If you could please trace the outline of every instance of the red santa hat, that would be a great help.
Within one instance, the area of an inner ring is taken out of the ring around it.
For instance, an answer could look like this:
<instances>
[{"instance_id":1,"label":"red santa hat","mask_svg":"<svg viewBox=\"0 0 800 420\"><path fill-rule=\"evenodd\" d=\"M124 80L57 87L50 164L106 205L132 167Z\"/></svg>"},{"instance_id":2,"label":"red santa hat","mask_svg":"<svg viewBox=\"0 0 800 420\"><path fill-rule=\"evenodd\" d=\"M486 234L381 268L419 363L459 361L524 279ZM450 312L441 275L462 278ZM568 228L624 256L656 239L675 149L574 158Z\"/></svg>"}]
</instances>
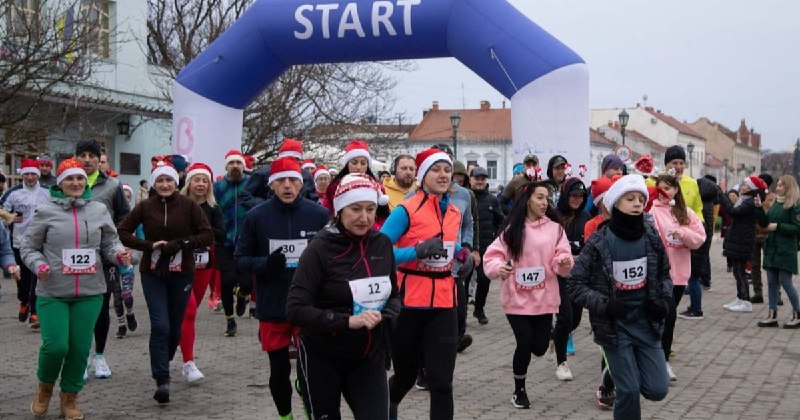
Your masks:
<instances>
[{"instance_id":1,"label":"red santa hat","mask_svg":"<svg viewBox=\"0 0 800 420\"><path fill-rule=\"evenodd\" d=\"M330 173L324 165L321 165L317 167L316 168L312 173L314 181L316 181L318 177L325 174L330 175Z\"/></svg>"},{"instance_id":2,"label":"red santa hat","mask_svg":"<svg viewBox=\"0 0 800 420\"><path fill-rule=\"evenodd\" d=\"M302 161L301 168L303 169L307 169L313 172L316 167L315 161L312 159L306 159Z\"/></svg>"},{"instance_id":3,"label":"red santa hat","mask_svg":"<svg viewBox=\"0 0 800 420\"><path fill-rule=\"evenodd\" d=\"M345 153L342 159L342 165L357 157L365 157L369 163L371 158L366 141L360 140L353 140L347 145L345 149Z\"/></svg>"},{"instance_id":4,"label":"red santa hat","mask_svg":"<svg viewBox=\"0 0 800 420\"><path fill-rule=\"evenodd\" d=\"M192 177L196 175L206 175L211 183L213 180L213 172L207 164L200 162L192 163L187 170L186 179L187 184Z\"/></svg>"},{"instance_id":5,"label":"red santa hat","mask_svg":"<svg viewBox=\"0 0 800 420\"><path fill-rule=\"evenodd\" d=\"M270 174L268 182L271 183L276 180L284 178L293 178L303 181L300 165L295 158L286 156L288 157L281 157L273 162L270 168Z\"/></svg>"},{"instance_id":6,"label":"red santa hat","mask_svg":"<svg viewBox=\"0 0 800 420\"><path fill-rule=\"evenodd\" d=\"M764 181L760 178L756 176L749 176L744 179L744 182L753 190L761 190L766 191L768 187Z\"/></svg>"},{"instance_id":7,"label":"red santa hat","mask_svg":"<svg viewBox=\"0 0 800 420\"><path fill-rule=\"evenodd\" d=\"M245 157L244 155L245 165L245 170L249 172L253 172L254 166L256 160L254 156L250 155L246 155Z\"/></svg>"},{"instance_id":8,"label":"red santa hat","mask_svg":"<svg viewBox=\"0 0 800 420\"><path fill-rule=\"evenodd\" d=\"M374 203L378 205L387 205L389 201L379 184L369 176L364 174L348 174L343 177L336 190L333 201L334 210L337 213L347 206L354 203L366 201Z\"/></svg>"},{"instance_id":9,"label":"red santa hat","mask_svg":"<svg viewBox=\"0 0 800 420\"><path fill-rule=\"evenodd\" d=\"M39 168L39 164L36 160L25 158L21 160L21 166L19 172L22 175L32 173L36 174L38 176L42 175Z\"/></svg>"},{"instance_id":10,"label":"red santa hat","mask_svg":"<svg viewBox=\"0 0 800 420\"><path fill-rule=\"evenodd\" d=\"M53 162L48 156L44 155L37 158L37 162L38 162L40 167L43 166L48 166L52 168L53 166Z\"/></svg>"},{"instance_id":11,"label":"red santa hat","mask_svg":"<svg viewBox=\"0 0 800 420\"><path fill-rule=\"evenodd\" d=\"M158 177L162 175L166 175L172 178L177 185L179 182L179 177L176 169L172 165L169 161L165 160L157 160L153 165L152 170L149 181L151 186L154 186Z\"/></svg>"},{"instance_id":12,"label":"red santa hat","mask_svg":"<svg viewBox=\"0 0 800 420\"><path fill-rule=\"evenodd\" d=\"M415 160L417 168L417 179L420 185L421 185L429 169L435 164L439 162L447 162L452 168L452 161L448 154L438 149L430 148L417 154Z\"/></svg>"},{"instance_id":13,"label":"red santa hat","mask_svg":"<svg viewBox=\"0 0 800 420\"><path fill-rule=\"evenodd\" d=\"M78 160L73 157L65 160L58 166L57 171L57 184L59 184L65 179L70 176L75 175L80 175L87 179L87 175L83 166Z\"/></svg>"},{"instance_id":14,"label":"red santa hat","mask_svg":"<svg viewBox=\"0 0 800 420\"><path fill-rule=\"evenodd\" d=\"M245 167L246 163L245 157L242 152L238 150L232 149L227 152L225 156L225 163L226 167L230 162L239 161Z\"/></svg>"},{"instance_id":15,"label":"red santa hat","mask_svg":"<svg viewBox=\"0 0 800 420\"><path fill-rule=\"evenodd\" d=\"M303 158L303 150L302 143L297 140L289 138L285 138L279 150L278 158L289 157L295 158L299 160Z\"/></svg>"}]
</instances>

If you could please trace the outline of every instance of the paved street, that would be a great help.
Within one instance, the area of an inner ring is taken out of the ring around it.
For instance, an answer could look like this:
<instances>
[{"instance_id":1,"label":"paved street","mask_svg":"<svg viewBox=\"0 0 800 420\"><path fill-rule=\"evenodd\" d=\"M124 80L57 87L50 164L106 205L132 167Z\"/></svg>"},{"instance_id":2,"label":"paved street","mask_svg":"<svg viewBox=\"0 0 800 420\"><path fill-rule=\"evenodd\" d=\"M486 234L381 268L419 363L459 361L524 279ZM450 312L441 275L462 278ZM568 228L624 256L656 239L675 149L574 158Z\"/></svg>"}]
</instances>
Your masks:
<instances>
[{"instance_id":1,"label":"paved street","mask_svg":"<svg viewBox=\"0 0 800 420\"><path fill-rule=\"evenodd\" d=\"M704 295L705 321L677 320L672 366L678 377L664 402L643 402L643 417L658 419L794 419L800 417L800 378L798 374L800 331L757 328L756 322L766 314L766 305L756 305L753 314L738 314L725 311L721 306L736 296L732 274L726 274L720 239L716 237L712 249L713 291ZM277 415L267 387L268 363L257 342L257 321L239 318L239 337L224 338L224 315L210 311L204 301L198 312L196 345L197 365L207 377L196 385L189 385L181 376L177 359L173 367L172 403L160 408L151 398L155 387L150 375L147 343L149 327L144 300L137 280L135 307L140 321L140 329L122 341L113 337L116 326L112 327L106 353L114 377L104 380L90 379L78 399L88 419L133 418L196 419L275 419ZM512 389L511 361L514 344L512 333L499 308L497 288L493 286L488 307L489 325L481 326L470 316L468 328L476 343L458 358L455 376L456 419L595 418L611 419L611 412L599 410L595 404L594 394L599 376L599 352L591 338L587 314L575 334L577 354L569 359L575 380L563 383L555 378L555 362L543 357L532 361L528 375L528 392L532 402L531 410L514 410L509 401ZM3 298L0 311L0 418L31 418L28 408L36 383L35 371L39 334L18 323L15 288L10 279L2 281ZM400 419L427 419L428 398L425 392L413 389L400 407ZM781 323L790 316L790 308L788 304L778 309ZM57 418L57 396L51 405L49 418ZM300 398L294 395L296 418L300 418ZM681 309L688 304L685 296ZM345 407L345 418L351 418ZM112 325L116 324L112 309Z\"/></svg>"}]
</instances>

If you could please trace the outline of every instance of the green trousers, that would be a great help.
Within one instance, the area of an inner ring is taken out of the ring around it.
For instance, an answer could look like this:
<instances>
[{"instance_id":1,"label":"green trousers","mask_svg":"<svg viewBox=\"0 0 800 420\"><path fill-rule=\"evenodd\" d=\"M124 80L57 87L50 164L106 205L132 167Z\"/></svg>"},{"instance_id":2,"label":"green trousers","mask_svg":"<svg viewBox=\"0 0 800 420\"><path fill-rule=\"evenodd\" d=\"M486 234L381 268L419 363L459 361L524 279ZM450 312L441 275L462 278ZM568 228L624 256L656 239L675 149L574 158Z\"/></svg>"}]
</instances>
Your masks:
<instances>
[{"instance_id":1,"label":"green trousers","mask_svg":"<svg viewBox=\"0 0 800 420\"><path fill-rule=\"evenodd\" d=\"M93 338L93 330L103 302L103 295L68 298L39 297L36 304L39 318L42 341L39 352L37 376L40 381L46 383L55 383L60 374L61 379L60 386L62 392L80 392L84 384L83 377Z\"/></svg>"}]
</instances>

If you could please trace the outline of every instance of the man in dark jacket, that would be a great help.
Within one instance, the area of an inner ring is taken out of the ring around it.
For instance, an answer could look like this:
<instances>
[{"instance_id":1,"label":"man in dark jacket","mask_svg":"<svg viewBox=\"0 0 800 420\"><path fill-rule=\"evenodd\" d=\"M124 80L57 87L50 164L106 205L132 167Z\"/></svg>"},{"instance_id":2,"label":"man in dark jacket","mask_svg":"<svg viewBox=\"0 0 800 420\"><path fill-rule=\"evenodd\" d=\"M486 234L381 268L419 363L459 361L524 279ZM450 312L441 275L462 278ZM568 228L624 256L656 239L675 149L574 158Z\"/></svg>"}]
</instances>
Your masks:
<instances>
[{"instance_id":1,"label":"man in dark jacket","mask_svg":"<svg viewBox=\"0 0 800 420\"><path fill-rule=\"evenodd\" d=\"M290 380L291 367L288 350L294 331L287 321L286 304L288 289L300 258L308 243L329 221L327 210L313 202L299 195L303 180L299 163L296 159L285 157L275 161L272 166L275 172L269 179L269 184L275 196L250 211L244 217L242 229L236 248L235 257L238 269L255 274L256 306L256 316L259 320L259 332L262 349L268 352L270 364L270 389L280 417L291 413L291 402L292 388Z\"/></svg>"},{"instance_id":2,"label":"man in dark jacket","mask_svg":"<svg viewBox=\"0 0 800 420\"><path fill-rule=\"evenodd\" d=\"M504 217L496 196L488 192L488 171L481 167L474 167L470 175L470 183L477 202L479 238L478 244L480 256L480 263L477 267L477 283L475 291L475 304L473 315L481 325L485 325L489 322L484 310L489 289L490 281L483 270L483 256L489 246L496 238L502 225Z\"/></svg>"},{"instance_id":3,"label":"man in dark jacket","mask_svg":"<svg viewBox=\"0 0 800 420\"><path fill-rule=\"evenodd\" d=\"M548 162L546 173L548 179L544 182L550 190L550 193L548 199L551 206L555 208L561 193L561 187L566 179L566 174L568 162L564 156L560 155L554 155Z\"/></svg>"},{"instance_id":4,"label":"man in dark jacket","mask_svg":"<svg viewBox=\"0 0 800 420\"><path fill-rule=\"evenodd\" d=\"M240 193L239 198L244 208L249 210L271 198L274 194L269 184L269 180L271 172L271 165L266 164L253 172L244 190ZM290 157L300 162L303 157L303 151L301 142L293 139L285 139L279 150L278 158L286 157ZM301 168L302 182L301 196L315 202L319 201L316 192L316 188L313 177L309 171Z\"/></svg>"}]
</instances>

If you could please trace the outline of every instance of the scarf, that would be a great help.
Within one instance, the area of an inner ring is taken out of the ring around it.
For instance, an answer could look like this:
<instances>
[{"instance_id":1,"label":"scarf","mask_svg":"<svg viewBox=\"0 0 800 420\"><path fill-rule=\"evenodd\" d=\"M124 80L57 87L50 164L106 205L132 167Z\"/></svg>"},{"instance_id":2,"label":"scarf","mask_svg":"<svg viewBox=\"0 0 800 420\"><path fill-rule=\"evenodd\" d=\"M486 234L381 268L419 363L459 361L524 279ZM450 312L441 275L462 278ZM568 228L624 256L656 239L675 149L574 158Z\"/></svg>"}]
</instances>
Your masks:
<instances>
[{"instance_id":1,"label":"scarf","mask_svg":"<svg viewBox=\"0 0 800 420\"><path fill-rule=\"evenodd\" d=\"M609 223L609 229L622 240L633 241L640 239L644 234L645 229L643 213L638 215L629 215L622 212L614 206Z\"/></svg>"}]
</instances>

